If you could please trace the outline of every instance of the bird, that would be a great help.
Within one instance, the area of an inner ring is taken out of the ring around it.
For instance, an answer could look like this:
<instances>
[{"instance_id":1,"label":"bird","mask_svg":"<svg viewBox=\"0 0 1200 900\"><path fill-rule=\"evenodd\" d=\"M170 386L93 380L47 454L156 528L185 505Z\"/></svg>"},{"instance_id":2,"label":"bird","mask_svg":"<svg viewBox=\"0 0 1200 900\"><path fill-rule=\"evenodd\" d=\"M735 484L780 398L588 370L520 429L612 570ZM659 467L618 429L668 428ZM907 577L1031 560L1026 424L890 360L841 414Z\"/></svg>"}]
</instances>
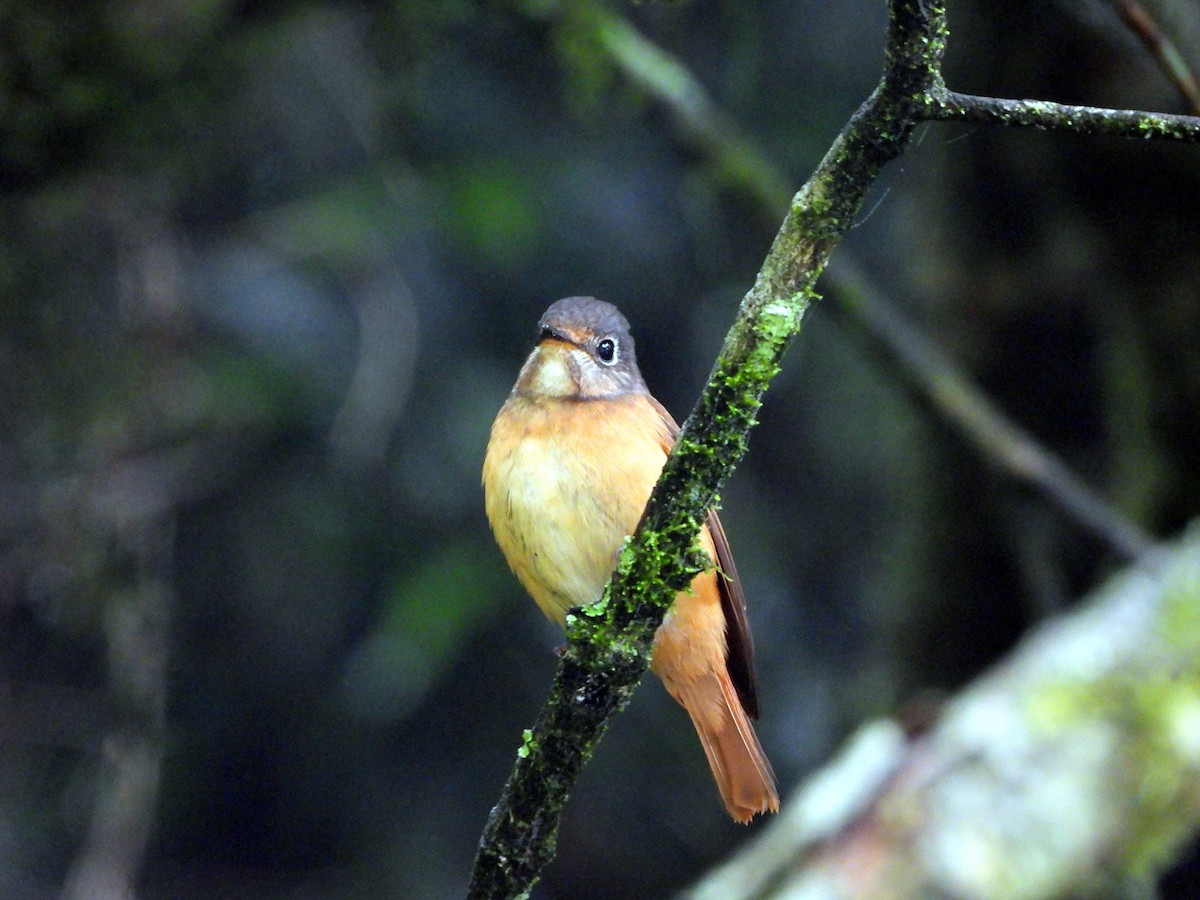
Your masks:
<instances>
[{"instance_id":1,"label":"bird","mask_svg":"<svg viewBox=\"0 0 1200 900\"><path fill-rule=\"evenodd\" d=\"M668 411L651 395L639 370L629 323L613 303L576 295L553 302L538 322L538 337L491 429L482 472L486 514L497 543L516 576L546 616L563 626L568 610L598 602L627 536L633 533L680 429ZM737 823L749 823L757 814L779 811L775 774L751 723L759 715L752 641L741 587L722 525L715 511L709 512L697 540L716 567L702 572L674 600L653 640L650 667L671 695L690 715L727 812Z\"/></svg>"}]
</instances>

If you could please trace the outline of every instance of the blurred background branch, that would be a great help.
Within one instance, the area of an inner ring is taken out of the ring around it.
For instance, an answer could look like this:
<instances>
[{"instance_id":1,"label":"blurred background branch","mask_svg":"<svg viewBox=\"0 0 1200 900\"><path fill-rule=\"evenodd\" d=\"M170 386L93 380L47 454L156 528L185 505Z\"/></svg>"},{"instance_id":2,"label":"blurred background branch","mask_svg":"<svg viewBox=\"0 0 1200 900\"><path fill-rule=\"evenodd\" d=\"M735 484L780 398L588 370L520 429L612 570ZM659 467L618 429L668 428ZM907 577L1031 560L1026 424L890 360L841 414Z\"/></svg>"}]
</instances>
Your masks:
<instances>
[{"instance_id":1,"label":"blurred background branch","mask_svg":"<svg viewBox=\"0 0 1200 900\"><path fill-rule=\"evenodd\" d=\"M928 733L905 735L890 721L867 725L797 796L778 822L736 857L682 895L698 900L818 896L836 899L945 896L984 898L1153 895L1155 878L1200 827L1200 731L1200 636L1193 611L1200 600L1200 528L1192 526L1184 536L1111 577L1070 614L1051 620L1029 635L1009 658L947 702Z\"/></svg>"},{"instance_id":2,"label":"blurred background branch","mask_svg":"<svg viewBox=\"0 0 1200 900\"><path fill-rule=\"evenodd\" d=\"M1080 527L1091 531L1128 562L1151 550L1153 538L1128 520L1076 476L1062 461L1004 415L931 341L917 331L904 317L886 302L874 284L850 261L843 259L832 265L828 284L841 310L847 311L857 325L870 334L945 420L957 428L981 455L1013 477L1029 483Z\"/></svg>"},{"instance_id":3,"label":"blurred background branch","mask_svg":"<svg viewBox=\"0 0 1200 900\"><path fill-rule=\"evenodd\" d=\"M103 627L107 646L108 700L113 720L102 735L95 804L85 840L67 875L62 896L68 900L109 900L134 897L157 805L165 737L166 670L170 612L173 598L170 582L174 523L159 516L135 523L125 523L118 531L114 555L131 576L130 583L116 583L106 608Z\"/></svg>"},{"instance_id":4,"label":"blurred background branch","mask_svg":"<svg viewBox=\"0 0 1200 900\"><path fill-rule=\"evenodd\" d=\"M1135 0L1112 0L1112 4L1131 32L1137 36L1166 75L1174 84L1191 109L1192 114L1200 116L1200 90L1193 72L1184 56L1159 26L1152 11Z\"/></svg>"}]
</instances>

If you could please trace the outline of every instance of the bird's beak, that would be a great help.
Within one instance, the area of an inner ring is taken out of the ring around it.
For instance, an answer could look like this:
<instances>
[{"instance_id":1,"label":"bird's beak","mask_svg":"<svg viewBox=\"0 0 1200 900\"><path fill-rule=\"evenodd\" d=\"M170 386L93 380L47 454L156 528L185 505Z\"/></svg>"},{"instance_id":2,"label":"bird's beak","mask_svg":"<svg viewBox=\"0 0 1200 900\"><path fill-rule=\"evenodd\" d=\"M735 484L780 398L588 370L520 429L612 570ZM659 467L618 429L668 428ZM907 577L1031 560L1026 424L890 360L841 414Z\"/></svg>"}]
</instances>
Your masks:
<instances>
[{"instance_id":1,"label":"bird's beak","mask_svg":"<svg viewBox=\"0 0 1200 900\"><path fill-rule=\"evenodd\" d=\"M538 346L549 344L562 344L568 347L579 348L582 342L569 332L560 328L546 325L542 327L538 340Z\"/></svg>"},{"instance_id":2,"label":"bird's beak","mask_svg":"<svg viewBox=\"0 0 1200 900\"><path fill-rule=\"evenodd\" d=\"M566 336L544 333L523 366L517 385L517 390L529 396L552 397L569 397L578 395L580 387L580 360L576 359L576 354L587 355Z\"/></svg>"}]
</instances>

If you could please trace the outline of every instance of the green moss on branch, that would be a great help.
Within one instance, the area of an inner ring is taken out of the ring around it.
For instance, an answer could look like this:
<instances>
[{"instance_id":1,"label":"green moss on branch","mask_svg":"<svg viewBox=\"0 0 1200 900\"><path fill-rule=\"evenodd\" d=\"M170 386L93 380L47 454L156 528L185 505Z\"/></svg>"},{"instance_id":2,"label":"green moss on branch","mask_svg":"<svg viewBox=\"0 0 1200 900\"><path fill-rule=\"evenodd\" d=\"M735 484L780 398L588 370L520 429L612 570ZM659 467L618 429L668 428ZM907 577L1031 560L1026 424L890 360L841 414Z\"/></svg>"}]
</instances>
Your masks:
<instances>
[{"instance_id":1,"label":"green moss on branch","mask_svg":"<svg viewBox=\"0 0 1200 900\"><path fill-rule=\"evenodd\" d=\"M944 11L940 3L892 0L886 72L880 86L848 124L807 184L797 193L751 290L747 293L705 389L687 420L637 529L619 557L618 568L600 603L567 617L568 644L546 706L523 743L513 772L483 834L469 893L471 898L524 896L553 855L558 821L570 787L615 713L625 706L647 666L652 638L673 599L709 561L696 548L696 536L723 483L743 456L764 394L816 294L814 286L833 249L860 214L867 193L883 165L901 154L921 113L920 99L936 85L945 35Z\"/></svg>"}]
</instances>

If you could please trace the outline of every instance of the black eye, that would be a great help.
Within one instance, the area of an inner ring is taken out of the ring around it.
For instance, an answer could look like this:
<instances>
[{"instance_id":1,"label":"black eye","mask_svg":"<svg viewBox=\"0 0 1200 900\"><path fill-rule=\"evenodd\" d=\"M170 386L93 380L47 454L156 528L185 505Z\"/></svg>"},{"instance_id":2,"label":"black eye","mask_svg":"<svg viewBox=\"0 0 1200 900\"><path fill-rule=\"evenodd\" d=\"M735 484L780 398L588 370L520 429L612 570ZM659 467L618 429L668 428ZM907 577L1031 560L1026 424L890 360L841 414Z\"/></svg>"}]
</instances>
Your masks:
<instances>
[{"instance_id":1,"label":"black eye","mask_svg":"<svg viewBox=\"0 0 1200 900\"><path fill-rule=\"evenodd\" d=\"M611 339L606 338L597 343L596 349L596 355L601 362L608 363L614 362L617 350L615 341Z\"/></svg>"}]
</instances>

